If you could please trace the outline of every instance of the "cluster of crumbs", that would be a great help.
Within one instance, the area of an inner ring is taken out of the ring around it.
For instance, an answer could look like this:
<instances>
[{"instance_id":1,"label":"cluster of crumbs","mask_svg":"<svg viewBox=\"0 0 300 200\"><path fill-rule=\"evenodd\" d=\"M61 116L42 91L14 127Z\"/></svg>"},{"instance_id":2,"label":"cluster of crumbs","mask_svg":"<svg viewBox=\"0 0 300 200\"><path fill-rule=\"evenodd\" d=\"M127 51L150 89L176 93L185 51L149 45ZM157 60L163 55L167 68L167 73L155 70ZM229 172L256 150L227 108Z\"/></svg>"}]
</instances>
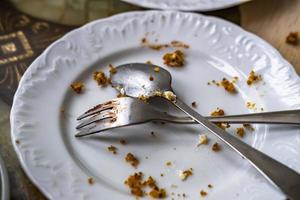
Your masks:
<instances>
[{"instance_id":1,"label":"cluster of crumbs","mask_svg":"<svg viewBox=\"0 0 300 200\"><path fill-rule=\"evenodd\" d=\"M224 116L225 113L224 110L218 107L216 107L218 108L209 114L214 117L220 116Z\"/></svg>"},{"instance_id":2,"label":"cluster of crumbs","mask_svg":"<svg viewBox=\"0 0 300 200\"><path fill-rule=\"evenodd\" d=\"M93 72L93 78L97 83L97 84L102 86L106 86L108 82L108 79L104 73L105 72L100 71L97 71Z\"/></svg>"},{"instance_id":3,"label":"cluster of crumbs","mask_svg":"<svg viewBox=\"0 0 300 200\"><path fill-rule=\"evenodd\" d=\"M290 32L288 36L286 38L286 43L293 45L297 45L299 41L299 39L298 32Z\"/></svg>"},{"instance_id":4,"label":"cluster of crumbs","mask_svg":"<svg viewBox=\"0 0 300 200\"><path fill-rule=\"evenodd\" d=\"M84 84L81 82L76 82L72 84L71 83L71 87L76 93L80 94L83 90L84 88Z\"/></svg>"},{"instance_id":5,"label":"cluster of crumbs","mask_svg":"<svg viewBox=\"0 0 300 200\"><path fill-rule=\"evenodd\" d=\"M132 165L133 167L137 167L139 163L139 161L132 153L128 153L125 158L125 161Z\"/></svg>"},{"instance_id":6,"label":"cluster of crumbs","mask_svg":"<svg viewBox=\"0 0 300 200\"><path fill-rule=\"evenodd\" d=\"M143 176L144 176L142 172L137 172L139 173L135 173L127 178L124 183L125 184L130 188L131 194L135 196L136 197L142 197L146 194L145 188L149 186L150 190L148 194L151 197L155 199L161 198L165 198L167 195L165 189L161 188L158 187L156 182L150 175L147 180L143 181Z\"/></svg>"},{"instance_id":7,"label":"cluster of crumbs","mask_svg":"<svg viewBox=\"0 0 300 200\"><path fill-rule=\"evenodd\" d=\"M171 53L167 53L163 56L164 64L170 67L181 67L183 66L185 61L184 58L184 53L182 51L178 50L175 50L177 51Z\"/></svg>"},{"instance_id":8,"label":"cluster of crumbs","mask_svg":"<svg viewBox=\"0 0 300 200\"><path fill-rule=\"evenodd\" d=\"M217 152L221 150L221 147L220 146L217 142L213 144L212 149L214 152Z\"/></svg>"},{"instance_id":9,"label":"cluster of crumbs","mask_svg":"<svg viewBox=\"0 0 300 200\"><path fill-rule=\"evenodd\" d=\"M238 128L236 128L236 133L239 137L243 138L241 137L244 137L245 133L245 129L242 127Z\"/></svg>"},{"instance_id":10,"label":"cluster of crumbs","mask_svg":"<svg viewBox=\"0 0 300 200\"><path fill-rule=\"evenodd\" d=\"M236 90L234 85L233 82L230 81L225 78L224 77L220 83L221 86L228 92L232 94L236 93Z\"/></svg>"},{"instance_id":11,"label":"cluster of crumbs","mask_svg":"<svg viewBox=\"0 0 300 200\"><path fill-rule=\"evenodd\" d=\"M200 134L199 137L197 146L208 144L208 138L206 134Z\"/></svg>"},{"instance_id":12,"label":"cluster of crumbs","mask_svg":"<svg viewBox=\"0 0 300 200\"><path fill-rule=\"evenodd\" d=\"M112 146L107 147L108 151L112 152L113 154L117 154L117 148L115 146L111 145Z\"/></svg>"},{"instance_id":13,"label":"cluster of crumbs","mask_svg":"<svg viewBox=\"0 0 300 200\"><path fill-rule=\"evenodd\" d=\"M254 70L252 70L249 75L247 80L247 84L250 85L251 85L261 80L262 80L262 76L257 74L256 74Z\"/></svg>"},{"instance_id":14,"label":"cluster of crumbs","mask_svg":"<svg viewBox=\"0 0 300 200\"><path fill-rule=\"evenodd\" d=\"M191 167L190 169L184 170L179 170L179 176L182 181L184 181L189 177L192 175L193 175L193 170Z\"/></svg>"}]
</instances>

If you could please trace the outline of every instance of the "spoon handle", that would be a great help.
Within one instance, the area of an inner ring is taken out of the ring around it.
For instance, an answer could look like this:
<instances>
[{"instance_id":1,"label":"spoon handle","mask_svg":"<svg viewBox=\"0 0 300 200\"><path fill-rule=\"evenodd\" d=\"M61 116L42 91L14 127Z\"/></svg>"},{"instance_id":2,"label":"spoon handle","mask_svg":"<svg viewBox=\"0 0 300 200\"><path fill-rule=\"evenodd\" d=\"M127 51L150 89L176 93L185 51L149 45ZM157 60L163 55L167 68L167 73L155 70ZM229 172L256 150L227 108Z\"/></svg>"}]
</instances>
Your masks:
<instances>
[{"instance_id":1,"label":"spoon handle","mask_svg":"<svg viewBox=\"0 0 300 200\"><path fill-rule=\"evenodd\" d=\"M299 199L300 195L300 175L296 172L288 167L270 157L263 153L253 148L249 145L236 138L214 124L202 116L183 102L178 99L173 104L188 115L193 119L213 133L219 138L233 149L243 157L249 160L252 165L268 180L282 190L289 198L294 200Z\"/></svg>"}]
</instances>

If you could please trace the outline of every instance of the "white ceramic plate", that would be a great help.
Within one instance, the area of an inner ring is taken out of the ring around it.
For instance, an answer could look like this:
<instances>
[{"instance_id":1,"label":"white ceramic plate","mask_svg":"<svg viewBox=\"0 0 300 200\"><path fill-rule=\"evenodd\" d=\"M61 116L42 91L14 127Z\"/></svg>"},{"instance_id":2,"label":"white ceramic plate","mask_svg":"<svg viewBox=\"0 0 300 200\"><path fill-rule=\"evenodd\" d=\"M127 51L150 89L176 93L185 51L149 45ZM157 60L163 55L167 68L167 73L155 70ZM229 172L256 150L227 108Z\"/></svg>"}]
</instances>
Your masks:
<instances>
[{"instance_id":1,"label":"white ceramic plate","mask_svg":"<svg viewBox=\"0 0 300 200\"><path fill-rule=\"evenodd\" d=\"M241 4L251 0L123 0L123 1L147 8L158 9L172 10L193 11L208 11L222 9Z\"/></svg>"},{"instance_id":2,"label":"white ceramic plate","mask_svg":"<svg viewBox=\"0 0 300 200\"><path fill-rule=\"evenodd\" d=\"M166 188L170 200L174 195L185 193L188 199L200 199L199 191L202 189L208 192L206 199L283 199L284 195L270 184L244 160L210 134L210 145L197 147L198 134L207 132L198 125L161 125L152 123L108 131L94 136L80 139L74 137L77 116L93 105L116 97L116 92L110 87L100 89L92 79L92 72L99 69L108 72L108 64L118 65L130 62L145 62L149 60L163 67L162 55L175 49L168 49L157 51L141 46L141 38L147 37L149 41L163 43L178 40L190 45L190 49L185 50L187 65L180 69L167 68L173 76L173 87L179 97L188 103L198 101L197 110L205 116L217 107L223 108L227 114L247 113L253 111L247 109L245 105L247 101L256 102L258 112L262 106L267 111L300 108L300 81L291 65L282 58L276 50L259 38L230 23L220 19L197 14L166 11L150 11L123 14L90 23L70 33L50 46L39 58L34 61L23 77L15 96L11 113L12 139L21 164L29 177L49 199L133 199L123 182L128 176L136 171L141 171L154 177L160 186ZM300 172L300 136L298 127L258 125L252 133L248 132L243 140L283 163ZM238 95L228 95L222 88L207 85L208 80L219 80L225 77L230 78L238 75ZM246 79L252 69L263 75L263 82L251 87L247 86ZM141 160L138 169L134 169L123 160L128 151L134 154ZM70 88L70 84L75 81L84 81L86 88L83 94L75 94ZM190 168L194 168L194 175L184 182L178 178L178 170ZM211 145L215 142L220 142L223 150L217 153L211 151ZM115 145L119 150L116 156L106 150L109 145ZM94 177L96 182L92 186L87 183L88 176ZM121 137L129 143L124 146L118 144ZM168 161L174 163L169 167L164 164ZM233 133L236 126L232 126L229 132ZM214 189L208 189L207 184L212 184ZM156 137L151 136L150 131L155 131ZM179 188L171 188L173 183ZM65 109L64 113L59 112L61 108Z\"/></svg>"}]
</instances>

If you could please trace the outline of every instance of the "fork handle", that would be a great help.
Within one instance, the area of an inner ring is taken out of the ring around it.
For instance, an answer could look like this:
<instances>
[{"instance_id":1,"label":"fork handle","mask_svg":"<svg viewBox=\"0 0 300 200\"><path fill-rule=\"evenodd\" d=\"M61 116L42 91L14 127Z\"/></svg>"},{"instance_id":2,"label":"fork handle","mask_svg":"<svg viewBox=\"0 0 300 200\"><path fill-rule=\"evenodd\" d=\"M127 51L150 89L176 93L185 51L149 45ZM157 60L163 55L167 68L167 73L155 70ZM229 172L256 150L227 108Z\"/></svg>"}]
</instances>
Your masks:
<instances>
[{"instance_id":1,"label":"fork handle","mask_svg":"<svg viewBox=\"0 0 300 200\"><path fill-rule=\"evenodd\" d=\"M207 119L211 122L218 123L241 123L239 124L246 123L268 124L289 124L300 125L300 109L296 109L298 110L277 111L273 112L267 112L255 113L236 115L231 115L216 117L204 117ZM195 124L196 122L192 119L189 117L180 117L172 115L164 115L166 116L161 116L162 118L161 120L173 123Z\"/></svg>"},{"instance_id":2,"label":"fork handle","mask_svg":"<svg viewBox=\"0 0 300 200\"><path fill-rule=\"evenodd\" d=\"M300 195L300 175L295 171L286 166L254 148L228 133L222 129L218 127L202 116L183 102L178 99L177 98L177 102L171 102L177 107L188 115L197 122L202 125L219 138L229 146L243 157L245 158L268 180L283 191L289 198L294 200L299 199Z\"/></svg>"}]
</instances>

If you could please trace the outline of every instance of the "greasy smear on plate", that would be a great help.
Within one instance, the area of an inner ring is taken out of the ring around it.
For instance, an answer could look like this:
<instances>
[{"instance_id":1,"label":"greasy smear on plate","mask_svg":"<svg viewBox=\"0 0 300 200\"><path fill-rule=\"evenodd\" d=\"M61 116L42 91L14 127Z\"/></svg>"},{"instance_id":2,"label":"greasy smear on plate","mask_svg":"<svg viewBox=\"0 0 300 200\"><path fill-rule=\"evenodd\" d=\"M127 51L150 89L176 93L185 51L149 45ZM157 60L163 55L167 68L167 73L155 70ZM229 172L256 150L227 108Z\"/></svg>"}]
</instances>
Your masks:
<instances>
[{"instance_id":1,"label":"greasy smear on plate","mask_svg":"<svg viewBox=\"0 0 300 200\"><path fill-rule=\"evenodd\" d=\"M76 82L72 84L71 83L71 88L77 93L79 94L82 93L82 92L84 88L84 84L81 82Z\"/></svg>"},{"instance_id":2,"label":"greasy smear on plate","mask_svg":"<svg viewBox=\"0 0 300 200\"><path fill-rule=\"evenodd\" d=\"M157 51L167 48L182 48L186 49L190 47L190 46L180 41L174 40L168 43L162 44L157 43L153 43L149 42L147 38L145 37L141 39L141 45Z\"/></svg>"}]
</instances>

